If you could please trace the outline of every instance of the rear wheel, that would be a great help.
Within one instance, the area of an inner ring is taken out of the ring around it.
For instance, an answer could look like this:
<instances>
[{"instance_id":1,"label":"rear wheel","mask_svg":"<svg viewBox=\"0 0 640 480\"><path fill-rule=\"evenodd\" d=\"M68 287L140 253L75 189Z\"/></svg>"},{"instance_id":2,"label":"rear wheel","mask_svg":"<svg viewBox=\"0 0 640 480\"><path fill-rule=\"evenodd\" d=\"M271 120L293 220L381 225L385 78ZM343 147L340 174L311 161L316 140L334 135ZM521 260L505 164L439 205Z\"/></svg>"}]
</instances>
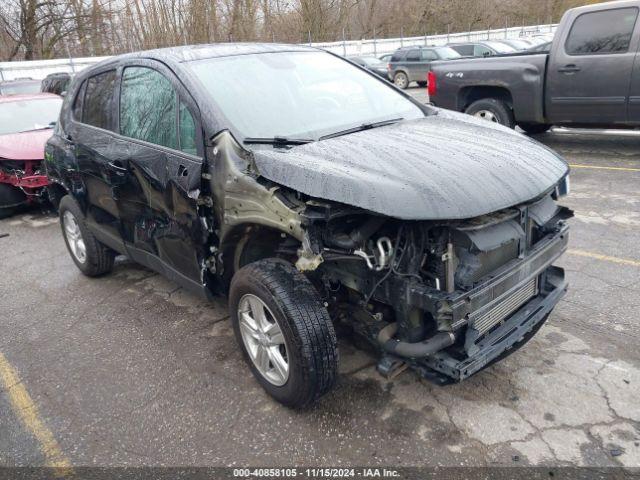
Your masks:
<instances>
[{"instance_id":1,"label":"rear wheel","mask_svg":"<svg viewBox=\"0 0 640 480\"><path fill-rule=\"evenodd\" d=\"M328 313L310 281L290 264L282 260L272 258L255 262L240 269L233 277L230 290L229 307L236 338L255 377L268 394L280 402L290 407L301 408L308 406L332 388L337 376L338 355L336 335Z\"/></svg>"},{"instance_id":2,"label":"rear wheel","mask_svg":"<svg viewBox=\"0 0 640 480\"><path fill-rule=\"evenodd\" d=\"M502 100L494 98L485 98L474 102L466 109L465 113L491 122L500 124L513 129L515 125L514 115L512 110L506 102Z\"/></svg>"},{"instance_id":3,"label":"rear wheel","mask_svg":"<svg viewBox=\"0 0 640 480\"><path fill-rule=\"evenodd\" d=\"M87 227L83 213L74 199L68 195L62 198L59 207L59 213L63 236L69 252L76 266L86 275L92 277L101 275L110 272L113 268L115 257L115 252L99 242Z\"/></svg>"},{"instance_id":4,"label":"rear wheel","mask_svg":"<svg viewBox=\"0 0 640 480\"><path fill-rule=\"evenodd\" d=\"M552 127L548 124L518 124L518 126L528 134L533 135L545 133L547 131Z\"/></svg>"},{"instance_id":5,"label":"rear wheel","mask_svg":"<svg viewBox=\"0 0 640 480\"><path fill-rule=\"evenodd\" d=\"M16 213L22 205L23 206L26 202L26 196L23 191L18 188L8 184L0 183L0 219L8 217Z\"/></svg>"},{"instance_id":6,"label":"rear wheel","mask_svg":"<svg viewBox=\"0 0 640 480\"><path fill-rule=\"evenodd\" d=\"M405 89L407 88L409 84L409 80L407 76L404 72L397 72L394 76L394 83L397 87L401 89Z\"/></svg>"}]
</instances>

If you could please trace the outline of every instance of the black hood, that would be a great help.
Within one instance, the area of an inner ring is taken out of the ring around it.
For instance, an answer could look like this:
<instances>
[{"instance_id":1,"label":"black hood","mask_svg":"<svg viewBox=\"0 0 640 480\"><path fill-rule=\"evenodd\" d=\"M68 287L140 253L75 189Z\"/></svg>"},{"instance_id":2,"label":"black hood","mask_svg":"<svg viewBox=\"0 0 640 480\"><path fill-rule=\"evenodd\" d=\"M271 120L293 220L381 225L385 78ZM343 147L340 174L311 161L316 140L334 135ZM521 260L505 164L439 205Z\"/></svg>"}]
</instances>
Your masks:
<instances>
[{"instance_id":1,"label":"black hood","mask_svg":"<svg viewBox=\"0 0 640 480\"><path fill-rule=\"evenodd\" d=\"M395 218L411 220L447 220L473 218L532 200L549 190L568 172L568 166L562 158L544 145L507 128L469 116L439 109L436 115L299 146L289 149L258 149L253 151L256 165L261 175L272 181L314 197L343 203Z\"/></svg>"}]
</instances>

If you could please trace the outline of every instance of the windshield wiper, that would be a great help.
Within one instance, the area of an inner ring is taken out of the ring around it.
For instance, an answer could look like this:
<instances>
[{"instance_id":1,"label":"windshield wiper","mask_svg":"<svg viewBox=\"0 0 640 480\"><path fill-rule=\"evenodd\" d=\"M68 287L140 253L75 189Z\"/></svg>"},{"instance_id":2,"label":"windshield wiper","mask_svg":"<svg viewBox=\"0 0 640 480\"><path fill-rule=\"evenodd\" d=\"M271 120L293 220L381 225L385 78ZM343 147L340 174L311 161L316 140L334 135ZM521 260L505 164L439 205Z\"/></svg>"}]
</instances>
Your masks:
<instances>
[{"instance_id":1,"label":"windshield wiper","mask_svg":"<svg viewBox=\"0 0 640 480\"><path fill-rule=\"evenodd\" d=\"M320 137L320 140L324 140L354 133L375 128L393 124L403 120L401 116L400 118L396 118L377 122L365 123L358 126L347 129L329 134Z\"/></svg>"},{"instance_id":2,"label":"windshield wiper","mask_svg":"<svg viewBox=\"0 0 640 480\"><path fill-rule=\"evenodd\" d=\"M53 122L48 125L48 126L30 129L16 132L17 133L25 133L35 131L43 130L54 129L55 127L55 122Z\"/></svg>"},{"instance_id":3,"label":"windshield wiper","mask_svg":"<svg viewBox=\"0 0 640 480\"><path fill-rule=\"evenodd\" d=\"M248 144L261 144L278 146L301 145L313 142L313 139L295 138L290 138L278 136L275 136L270 138L268 137L260 138L262 137L248 137L243 140L243 143Z\"/></svg>"}]
</instances>

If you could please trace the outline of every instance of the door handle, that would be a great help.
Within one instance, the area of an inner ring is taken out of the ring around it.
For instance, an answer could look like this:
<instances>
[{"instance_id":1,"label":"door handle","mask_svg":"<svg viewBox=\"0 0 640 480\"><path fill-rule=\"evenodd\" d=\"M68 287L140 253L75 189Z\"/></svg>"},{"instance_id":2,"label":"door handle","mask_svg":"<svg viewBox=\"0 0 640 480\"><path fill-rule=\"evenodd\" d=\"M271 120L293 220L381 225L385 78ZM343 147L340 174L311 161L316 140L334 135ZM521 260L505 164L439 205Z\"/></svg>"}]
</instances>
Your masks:
<instances>
[{"instance_id":1,"label":"door handle","mask_svg":"<svg viewBox=\"0 0 640 480\"><path fill-rule=\"evenodd\" d=\"M184 165L180 164L178 168L178 173L177 171L178 177L187 177L188 175L188 170Z\"/></svg>"},{"instance_id":2,"label":"door handle","mask_svg":"<svg viewBox=\"0 0 640 480\"><path fill-rule=\"evenodd\" d=\"M577 66L574 64L569 64L558 69L558 72L563 73L575 73L581 71L581 68Z\"/></svg>"}]
</instances>

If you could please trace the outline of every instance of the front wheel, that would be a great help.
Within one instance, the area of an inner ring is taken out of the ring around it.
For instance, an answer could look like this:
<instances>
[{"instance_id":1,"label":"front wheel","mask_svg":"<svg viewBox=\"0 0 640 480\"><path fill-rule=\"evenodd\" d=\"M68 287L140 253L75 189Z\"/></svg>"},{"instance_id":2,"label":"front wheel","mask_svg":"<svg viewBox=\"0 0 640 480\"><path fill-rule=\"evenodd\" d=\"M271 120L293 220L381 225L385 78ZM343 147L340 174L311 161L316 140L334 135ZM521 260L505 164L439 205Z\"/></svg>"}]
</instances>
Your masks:
<instances>
[{"instance_id":1,"label":"front wheel","mask_svg":"<svg viewBox=\"0 0 640 480\"><path fill-rule=\"evenodd\" d=\"M533 135L541 134L547 132L552 126L548 124L528 124L522 123L517 125L528 134Z\"/></svg>"},{"instance_id":2,"label":"front wheel","mask_svg":"<svg viewBox=\"0 0 640 480\"><path fill-rule=\"evenodd\" d=\"M253 374L268 394L285 405L296 408L304 408L329 391L335 382L337 375L338 356L336 335L328 313L310 281L290 264L280 259L267 259L252 263L240 269L233 277L230 290L229 307L236 339Z\"/></svg>"},{"instance_id":3,"label":"front wheel","mask_svg":"<svg viewBox=\"0 0 640 480\"><path fill-rule=\"evenodd\" d=\"M515 126L515 121L513 111L505 101L495 98L486 98L473 102L465 111L465 113L487 121L500 124L513 129Z\"/></svg>"}]
</instances>

